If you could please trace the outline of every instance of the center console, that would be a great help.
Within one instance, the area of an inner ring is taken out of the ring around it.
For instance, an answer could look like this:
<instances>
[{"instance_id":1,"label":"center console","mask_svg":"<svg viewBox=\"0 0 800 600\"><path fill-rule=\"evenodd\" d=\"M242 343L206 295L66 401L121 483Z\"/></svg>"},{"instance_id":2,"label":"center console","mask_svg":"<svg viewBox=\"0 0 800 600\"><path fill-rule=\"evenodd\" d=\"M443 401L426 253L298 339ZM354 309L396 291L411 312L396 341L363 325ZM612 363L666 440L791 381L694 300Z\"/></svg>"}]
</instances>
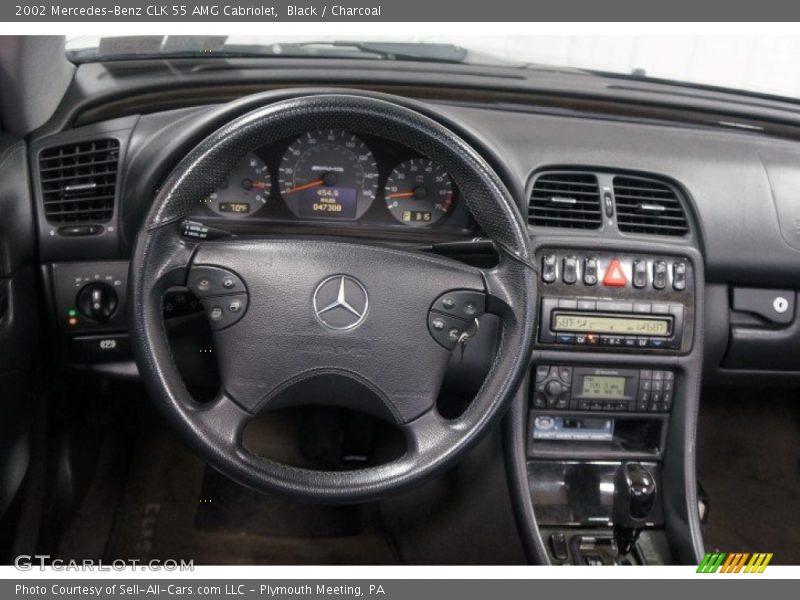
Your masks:
<instances>
[{"instance_id":1,"label":"center console","mask_svg":"<svg viewBox=\"0 0 800 600\"><path fill-rule=\"evenodd\" d=\"M675 547L669 529L686 526L674 520L687 508L675 506L676 498L686 499L685 476L674 477L683 466L684 432L690 385L700 373L694 365L698 285L699 258L693 251L635 252L628 245L610 249L540 246L536 253L539 283L538 330L525 401L524 446L527 493L549 562L560 564L662 564L677 561L685 551Z\"/></svg>"}]
</instances>

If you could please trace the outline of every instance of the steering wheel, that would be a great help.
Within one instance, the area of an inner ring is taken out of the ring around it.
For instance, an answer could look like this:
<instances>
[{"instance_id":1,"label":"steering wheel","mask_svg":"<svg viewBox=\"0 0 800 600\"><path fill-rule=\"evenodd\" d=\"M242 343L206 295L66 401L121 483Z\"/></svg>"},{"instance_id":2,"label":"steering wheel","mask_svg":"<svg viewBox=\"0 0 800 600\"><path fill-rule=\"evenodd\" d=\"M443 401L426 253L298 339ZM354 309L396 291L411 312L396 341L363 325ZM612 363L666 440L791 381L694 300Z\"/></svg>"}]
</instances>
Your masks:
<instances>
[{"instance_id":1,"label":"steering wheel","mask_svg":"<svg viewBox=\"0 0 800 600\"><path fill-rule=\"evenodd\" d=\"M535 281L526 224L511 195L487 162L460 137L432 119L390 101L348 93L304 96L269 104L233 120L202 141L178 165L162 185L137 238L130 270L129 300L132 343L139 370L148 391L170 422L211 465L232 479L257 491L282 494L310 502L338 503L374 500L422 481L453 463L502 415L528 368L535 321ZM476 222L495 245L501 260L492 269L480 269L428 253L335 239L280 238L268 236L195 240L181 235L181 222L208 196L244 156L258 147L311 130L331 128L379 136L407 146L440 164L452 176ZM283 464L257 456L243 447L242 433L248 422L260 413L285 406L287 402L332 403L369 413L394 423L406 437L406 453L389 463L349 471L319 471ZM209 318L222 386L213 402L196 402L184 385L170 351L161 308L164 292L173 286L186 286L198 296ZM462 335L470 335L477 319L488 312L499 316L501 336L492 366L478 394L459 418L445 420L436 409L436 400L450 356ZM295 384L323 381L311 398L288 393ZM342 382L341 389L366 388L370 394L338 393L333 380Z\"/></svg>"}]
</instances>

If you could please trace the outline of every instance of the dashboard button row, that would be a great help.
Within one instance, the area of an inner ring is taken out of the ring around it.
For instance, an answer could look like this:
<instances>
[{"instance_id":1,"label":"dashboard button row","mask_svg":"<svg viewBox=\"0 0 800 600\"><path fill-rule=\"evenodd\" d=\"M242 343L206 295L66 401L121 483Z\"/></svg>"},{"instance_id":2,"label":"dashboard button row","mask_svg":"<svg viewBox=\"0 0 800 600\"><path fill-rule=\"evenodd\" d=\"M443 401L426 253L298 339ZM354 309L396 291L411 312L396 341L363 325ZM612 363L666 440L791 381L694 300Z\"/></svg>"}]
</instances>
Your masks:
<instances>
[{"instance_id":1,"label":"dashboard button row","mask_svg":"<svg viewBox=\"0 0 800 600\"><path fill-rule=\"evenodd\" d=\"M684 291L687 286L687 264L682 260L676 260L669 263L664 260L633 259L627 268L632 274L630 284L637 289L642 289L648 286L649 275L652 271L652 289L663 290L668 287L670 269L672 274L672 288L676 291ZM600 275L600 264L597 258L571 255L560 258L560 278L564 284L573 285L580 281L587 286L594 286L601 282ZM607 287L627 287L629 281L619 258L614 258L609 261L602 278L602 286ZM541 280L545 283L555 283L559 278L558 268L559 258L556 254L544 254L542 258Z\"/></svg>"}]
</instances>

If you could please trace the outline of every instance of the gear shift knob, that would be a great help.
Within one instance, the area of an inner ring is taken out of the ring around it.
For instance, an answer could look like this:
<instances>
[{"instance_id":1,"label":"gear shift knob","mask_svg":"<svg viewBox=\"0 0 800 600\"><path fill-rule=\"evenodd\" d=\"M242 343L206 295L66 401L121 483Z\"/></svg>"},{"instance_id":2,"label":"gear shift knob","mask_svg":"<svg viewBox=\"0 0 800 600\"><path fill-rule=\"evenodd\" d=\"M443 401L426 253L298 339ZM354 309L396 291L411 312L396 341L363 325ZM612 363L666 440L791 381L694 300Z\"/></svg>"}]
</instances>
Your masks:
<instances>
[{"instance_id":1,"label":"gear shift knob","mask_svg":"<svg viewBox=\"0 0 800 600\"><path fill-rule=\"evenodd\" d=\"M623 556L631 551L637 540L641 531L655 504L656 492L656 483L652 473L639 463L623 463L618 470L615 479L615 492L613 513L614 533L620 556Z\"/></svg>"}]
</instances>

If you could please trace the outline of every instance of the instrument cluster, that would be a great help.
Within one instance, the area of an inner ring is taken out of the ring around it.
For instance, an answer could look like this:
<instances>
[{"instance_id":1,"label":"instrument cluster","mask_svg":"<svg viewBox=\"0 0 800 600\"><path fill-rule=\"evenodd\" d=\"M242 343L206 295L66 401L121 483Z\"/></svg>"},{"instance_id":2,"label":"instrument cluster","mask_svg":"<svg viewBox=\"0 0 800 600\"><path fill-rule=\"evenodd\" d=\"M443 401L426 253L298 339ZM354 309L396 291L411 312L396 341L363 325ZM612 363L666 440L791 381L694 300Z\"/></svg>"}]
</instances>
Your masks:
<instances>
[{"instance_id":1,"label":"instrument cluster","mask_svg":"<svg viewBox=\"0 0 800 600\"><path fill-rule=\"evenodd\" d=\"M327 129L309 132L257 150L245 156L216 190L203 200L197 215L242 221L334 225L364 225L382 228L446 229L455 232L469 232L474 227L468 211L460 198L457 186L442 166L404 146L373 136L360 135L341 129Z\"/></svg>"}]
</instances>

